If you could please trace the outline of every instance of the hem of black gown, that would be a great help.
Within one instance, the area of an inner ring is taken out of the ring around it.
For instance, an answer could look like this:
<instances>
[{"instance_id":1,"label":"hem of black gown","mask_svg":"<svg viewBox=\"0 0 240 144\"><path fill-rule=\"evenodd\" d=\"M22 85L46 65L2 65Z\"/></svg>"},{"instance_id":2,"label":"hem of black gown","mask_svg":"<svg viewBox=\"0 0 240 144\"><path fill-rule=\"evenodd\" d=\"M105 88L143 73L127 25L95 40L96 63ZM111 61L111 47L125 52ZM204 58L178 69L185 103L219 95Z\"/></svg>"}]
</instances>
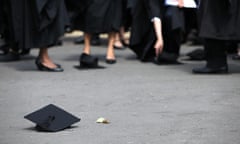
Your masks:
<instances>
[{"instance_id":1,"label":"hem of black gown","mask_svg":"<svg viewBox=\"0 0 240 144\"><path fill-rule=\"evenodd\" d=\"M104 34L114 32L119 32L120 28L118 29L113 28L108 30L88 30L80 28L74 30L79 30L85 33L96 34Z\"/></svg>"},{"instance_id":2,"label":"hem of black gown","mask_svg":"<svg viewBox=\"0 0 240 144\"><path fill-rule=\"evenodd\" d=\"M214 35L206 35L200 34L199 37L205 39L213 39L217 40L230 41L240 41L240 36L238 37L221 37Z\"/></svg>"}]
</instances>

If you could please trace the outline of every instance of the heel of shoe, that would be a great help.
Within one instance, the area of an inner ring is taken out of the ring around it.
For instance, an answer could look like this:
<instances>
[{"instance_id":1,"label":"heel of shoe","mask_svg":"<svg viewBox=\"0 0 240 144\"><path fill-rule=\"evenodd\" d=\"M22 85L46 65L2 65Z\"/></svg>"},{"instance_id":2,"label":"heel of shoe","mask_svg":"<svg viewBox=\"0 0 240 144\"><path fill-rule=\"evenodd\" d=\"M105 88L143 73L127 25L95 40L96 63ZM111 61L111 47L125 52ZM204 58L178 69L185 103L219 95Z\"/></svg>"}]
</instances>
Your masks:
<instances>
[{"instance_id":1,"label":"heel of shoe","mask_svg":"<svg viewBox=\"0 0 240 144\"><path fill-rule=\"evenodd\" d=\"M37 59L36 57L35 63L38 69L38 70L42 70L41 63L41 61L39 57Z\"/></svg>"}]
</instances>

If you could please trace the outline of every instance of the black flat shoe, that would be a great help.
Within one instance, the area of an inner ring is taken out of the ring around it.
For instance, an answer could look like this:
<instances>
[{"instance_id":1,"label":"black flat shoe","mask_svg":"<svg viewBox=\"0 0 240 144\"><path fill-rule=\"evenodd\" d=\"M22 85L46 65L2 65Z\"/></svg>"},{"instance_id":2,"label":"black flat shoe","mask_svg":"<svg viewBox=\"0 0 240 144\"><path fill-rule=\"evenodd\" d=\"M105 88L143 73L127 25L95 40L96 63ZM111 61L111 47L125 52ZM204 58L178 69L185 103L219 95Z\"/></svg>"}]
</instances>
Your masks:
<instances>
[{"instance_id":1,"label":"black flat shoe","mask_svg":"<svg viewBox=\"0 0 240 144\"><path fill-rule=\"evenodd\" d=\"M109 64L115 64L117 61L114 59L106 59L106 63Z\"/></svg>"},{"instance_id":2,"label":"black flat shoe","mask_svg":"<svg viewBox=\"0 0 240 144\"><path fill-rule=\"evenodd\" d=\"M41 63L41 61L39 57L37 57L35 62L37 63ZM61 65L56 63L54 63L56 66L61 68Z\"/></svg>"},{"instance_id":3,"label":"black flat shoe","mask_svg":"<svg viewBox=\"0 0 240 144\"><path fill-rule=\"evenodd\" d=\"M61 68L60 64L59 66L58 64L56 68L50 68L45 66L41 63L40 59L36 59L35 63L37 67L40 71L55 72L63 72L64 70L65 69Z\"/></svg>"},{"instance_id":4,"label":"black flat shoe","mask_svg":"<svg viewBox=\"0 0 240 144\"><path fill-rule=\"evenodd\" d=\"M195 68L191 71L195 74L227 74L228 72L228 67L226 66L222 66L224 67L217 68L213 68L203 67L199 68Z\"/></svg>"}]
</instances>

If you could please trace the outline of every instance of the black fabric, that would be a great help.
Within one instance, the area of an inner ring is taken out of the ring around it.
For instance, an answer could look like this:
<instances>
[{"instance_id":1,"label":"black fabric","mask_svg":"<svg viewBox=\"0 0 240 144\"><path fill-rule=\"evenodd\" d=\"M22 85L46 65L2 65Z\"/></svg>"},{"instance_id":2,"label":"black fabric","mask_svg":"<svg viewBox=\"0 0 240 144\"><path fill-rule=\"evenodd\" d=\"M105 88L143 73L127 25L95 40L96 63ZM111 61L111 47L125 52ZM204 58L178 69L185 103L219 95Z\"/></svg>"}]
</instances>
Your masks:
<instances>
[{"instance_id":1,"label":"black fabric","mask_svg":"<svg viewBox=\"0 0 240 144\"><path fill-rule=\"evenodd\" d=\"M4 10L3 0L0 0L0 34L3 34L4 28L4 18L3 20L4 16L4 13L3 8Z\"/></svg>"},{"instance_id":2,"label":"black fabric","mask_svg":"<svg viewBox=\"0 0 240 144\"><path fill-rule=\"evenodd\" d=\"M132 18L131 15L131 11L132 7L130 6L129 8L129 3L131 2L128 2L132 0L122 0L122 26L124 26L125 30L128 30L131 25Z\"/></svg>"},{"instance_id":3,"label":"black fabric","mask_svg":"<svg viewBox=\"0 0 240 144\"><path fill-rule=\"evenodd\" d=\"M175 29L177 30L173 30L164 32L164 47L163 51L165 51L169 53L173 53L177 55L179 55L180 48L181 44L181 29Z\"/></svg>"},{"instance_id":4,"label":"black fabric","mask_svg":"<svg viewBox=\"0 0 240 144\"><path fill-rule=\"evenodd\" d=\"M142 0L138 0L133 10L133 18L131 30L130 47L136 54L139 59L143 61L147 60L147 59L152 56L147 53L151 53L150 54L153 52L150 52L153 44L156 39L156 38L154 35L154 30L151 23L150 18L151 16L148 15L148 10L145 4L146 1Z\"/></svg>"},{"instance_id":5,"label":"black fabric","mask_svg":"<svg viewBox=\"0 0 240 144\"><path fill-rule=\"evenodd\" d=\"M7 10L9 19L8 20L10 32L9 32L11 36L9 37L11 42L16 44L16 47L20 50L28 49L38 47L47 47L55 45L61 35L63 35L65 26L68 22L68 18L63 0L35 0L31 1L25 0L7 0L8 9Z\"/></svg>"},{"instance_id":6,"label":"black fabric","mask_svg":"<svg viewBox=\"0 0 240 144\"><path fill-rule=\"evenodd\" d=\"M227 52L226 41L213 39L205 39L204 49L207 62L207 67L212 68L219 68L227 65Z\"/></svg>"},{"instance_id":7,"label":"black fabric","mask_svg":"<svg viewBox=\"0 0 240 144\"><path fill-rule=\"evenodd\" d=\"M190 33L190 36L194 33L192 33L194 29L195 32L196 30L196 34L192 36L194 36L197 37L198 33L197 35L198 31L198 17L197 15L198 9L194 8L184 8L184 12L185 26L184 37L182 38L184 38L182 42L184 42L191 39L192 38L194 37L190 37L189 36Z\"/></svg>"},{"instance_id":8,"label":"black fabric","mask_svg":"<svg viewBox=\"0 0 240 144\"><path fill-rule=\"evenodd\" d=\"M127 8L134 8L135 4L136 4L137 0L127 0Z\"/></svg>"},{"instance_id":9,"label":"black fabric","mask_svg":"<svg viewBox=\"0 0 240 144\"><path fill-rule=\"evenodd\" d=\"M83 11L84 10L84 6L86 6L86 4L82 3L85 1L77 0L65 0L65 5L66 3L67 10L72 11ZM92 0L88 0L90 1Z\"/></svg>"},{"instance_id":10,"label":"black fabric","mask_svg":"<svg viewBox=\"0 0 240 144\"><path fill-rule=\"evenodd\" d=\"M5 9L4 0L0 0L0 34L2 35L4 33L5 27L5 19L6 15L4 9Z\"/></svg>"},{"instance_id":11,"label":"black fabric","mask_svg":"<svg viewBox=\"0 0 240 144\"><path fill-rule=\"evenodd\" d=\"M83 6L85 8L81 10L74 22L74 28L89 33L107 33L115 31L119 31L120 27L122 24L122 0L80 0L80 2Z\"/></svg>"},{"instance_id":12,"label":"black fabric","mask_svg":"<svg viewBox=\"0 0 240 144\"><path fill-rule=\"evenodd\" d=\"M154 34L154 30L152 26L151 20L152 16L149 15L149 13L150 9L145 5L146 0L140 0L138 1L132 0L131 6L133 6L132 11L132 19L133 17L131 29L130 45L130 49L138 56L136 57L142 61L147 61L152 58L154 54L154 49L153 51L152 47L156 39L155 35ZM160 12L159 14L158 12L156 16L159 16ZM148 1L150 2L154 1L152 0Z\"/></svg>"},{"instance_id":13,"label":"black fabric","mask_svg":"<svg viewBox=\"0 0 240 144\"><path fill-rule=\"evenodd\" d=\"M184 9L173 6L167 6L165 10L164 21L163 21L165 24L165 28L168 28L170 32L171 31L178 29L182 29L184 32L185 28L185 22L184 13Z\"/></svg>"},{"instance_id":14,"label":"black fabric","mask_svg":"<svg viewBox=\"0 0 240 144\"><path fill-rule=\"evenodd\" d=\"M185 26L185 32L187 33L191 32L189 31L193 29L198 29L198 22L197 9L195 8L184 8L184 12Z\"/></svg>"},{"instance_id":15,"label":"black fabric","mask_svg":"<svg viewBox=\"0 0 240 144\"><path fill-rule=\"evenodd\" d=\"M72 30L78 29L76 28L80 26L77 26L76 20L77 21L79 21L79 19L82 19L81 13L84 11L85 7L83 7L87 4L85 4L80 0L65 0L65 3L67 10L70 21L69 26L71 29Z\"/></svg>"},{"instance_id":16,"label":"black fabric","mask_svg":"<svg viewBox=\"0 0 240 144\"><path fill-rule=\"evenodd\" d=\"M200 29L200 36L204 38L216 39L223 40L240 40L240 26L239 28L240 22L240 1L238 0L220 0L222 1L216 0L202 0L200 3L200 11L199 9L200 15L200 25L199 23Z\"/></svg>"},{"instance_id":17,"label":"black fabric","mask_svg":"<svg viewBox=\"0 0 240 144\"><path fill-rule=\"evenodd\" d=\"M134 52L140 60L145 61L152 60L155 56L155 52L154 45L156 41L156 37L153 24L151 21L152 18L157 17L162 18L162 29L163 33L164 45L163 51L174 54L175 55L179 55L179 51L181 42L181 33L184 28L184 20L183 13L182 9L175 7L164 7L164 1L154 0L138 0L133 10L133 19L131 32L130 47Z\"/></svg>"},{"instance_id":18,"label":"black fabric","mask_svg":"<svg viewBox=\"0 0 240 144\"><path fill-rule=\"evenodd\" d=\"M2 6L0 7L4 9L1 10L2 14L2 17L3 15L2 20L3 20L2 23L2 30L4 39L6 43L10 46L12 50L16 52L18 51L18 46L17 48L15 38L14 31L13 20L11 16L12 16L13 11L11 11L12 7L11 6L11 1L7 0L1 0ZM7 49L9 49L8 47Z\"/></svg>"},{"instance_id":19,"label":"black fabric","mask_svg":"<svg viewBox=\"0 0 240 144\"><path fill-rule=\"evenodd\" d=\"M182 33L185 29L185 22L184 13L184 9L173 6L167 6L165 10L165 14L163 20L163 31L164 47L163 51L177 55L179 55L180 48L181 44Z\"/></svg>"}]
</instances>

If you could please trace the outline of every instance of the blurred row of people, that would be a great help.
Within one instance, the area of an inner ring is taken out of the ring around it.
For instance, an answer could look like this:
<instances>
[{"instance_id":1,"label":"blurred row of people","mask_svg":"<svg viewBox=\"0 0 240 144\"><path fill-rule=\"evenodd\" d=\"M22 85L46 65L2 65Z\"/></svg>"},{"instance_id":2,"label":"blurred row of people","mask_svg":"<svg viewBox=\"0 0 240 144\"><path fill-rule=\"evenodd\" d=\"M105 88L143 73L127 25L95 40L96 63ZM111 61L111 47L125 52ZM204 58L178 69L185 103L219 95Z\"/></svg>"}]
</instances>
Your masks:
<instances>
[{"instance_id":1,"label":"blurred row of people","mask_svg":"<svg viewBox=\"0 0 240 144\"><path fill-rule=\"evenodd\" d=\"M201 68L194 68L192 73L199 73L203 74L214 73L227 73L228 69L226 53L227 49L232 43L237 44L240 37L240 31L238 26L240 22L239 11L240 2L236 0L224 0L220 2L215 0L118 0L34 0L30 2L25 0L0 0L0 33L4 39L4 45L0 47L3 53L0 57L0 61L7 61L18 60L20 56L29 53L31 48L40 48L39 55L36 60L36 64L39 70L59 72L63 71L61 65L54 63L50 58L48 54L48 48L53 46L59 44L59 38L66 32L70 32L76 30L84 31L84 36L75 40L75 44L84 43L84 47L80 57L80 63L87 67L92 67L96 66L97 60L91 53L91 45L100 45L99 34L105 33L108 34L108 43L105 60L107 64L115 64L117 61L115 55L114 49L123 49L127 46L134 52L139 60L144 62L149 61L159 64L181 64L178 60L181 44L186 41L186 37L190 34L191 40L205 44L202 53L207 62L206 66ZM131 35L129 41L124 37L124 33L129 30ZM233 58L239 59L238 55ZM202 39L198 38L198 34Z\"/></svg>"}]
</instances>

